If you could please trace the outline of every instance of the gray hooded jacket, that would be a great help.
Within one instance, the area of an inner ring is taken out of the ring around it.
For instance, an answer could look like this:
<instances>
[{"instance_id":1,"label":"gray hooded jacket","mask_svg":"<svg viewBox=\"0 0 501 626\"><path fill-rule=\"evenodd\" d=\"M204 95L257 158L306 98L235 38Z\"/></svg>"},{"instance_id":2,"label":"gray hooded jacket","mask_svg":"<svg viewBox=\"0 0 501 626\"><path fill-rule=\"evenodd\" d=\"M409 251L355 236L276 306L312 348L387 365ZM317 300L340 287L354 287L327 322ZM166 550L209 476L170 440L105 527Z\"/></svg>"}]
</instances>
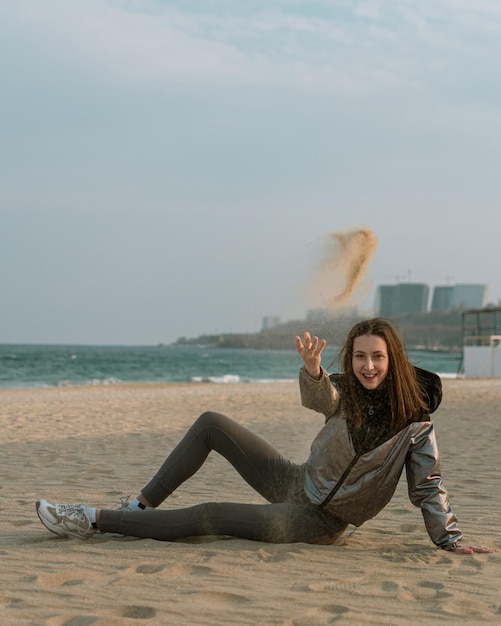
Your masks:
<instances>
[{"instance_id":1,"label":"gray hooded jacket","mask_svg":"<svg viewBox=\"0 0 501 626\"><path fill-rule=\"evenodd\" d=\"M423 415L422 421L412 422L369 451L356 451L340 402L340 392L324 369L319 380L312 378L302 367L299 378L302 405L325 415L327 422L312 443L310 455L306 462L305 492L310 501L336 518L348 523L358 526L376 515L389 501L393 495L405 465L409 497L412 503L421 509L428 534L436 546L450 550L461 538L456 519L451 509L446 491L442 484L440 472L439 454L433 425L428 414ZM441 384L438 375L418 369L418 379L427 380L439 388L439 398L430 403L430 411L437 409L441 396ZM433 395L427 390L429 398Z\"/></svg>"}]
</instances>

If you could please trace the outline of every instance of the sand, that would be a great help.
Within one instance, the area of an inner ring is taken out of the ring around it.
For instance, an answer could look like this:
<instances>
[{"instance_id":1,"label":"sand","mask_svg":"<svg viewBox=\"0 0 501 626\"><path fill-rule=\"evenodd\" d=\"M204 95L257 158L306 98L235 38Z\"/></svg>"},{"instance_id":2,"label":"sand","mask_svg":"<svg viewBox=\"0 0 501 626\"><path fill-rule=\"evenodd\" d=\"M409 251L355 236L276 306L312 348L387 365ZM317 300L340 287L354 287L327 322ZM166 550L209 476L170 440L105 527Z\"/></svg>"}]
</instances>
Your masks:
<instances>
[{"instance_id":1,"label":"sand","mask_svg":"<svg viewBox=\"0 0 501 626\"><path fill-rule=\"evenodd\" d=\"M40 524L35 512L35 501L40 498L62 502L83 502L105 508L117 501L120 495L136 494L195 418L206 409L220 410L252 427L297 462L305 460L311 440L322 425L323 417L301 407L297 385L293 383L220 385L124 385L32 390L0 390L1 420L0 616L2 624L66 626L141 624L233 625L237 624L298 626L332 624L501 624L501 553L460 555L438 550L428 539L420 512L408 502L404 481L384 511L336 545L269 544L229 538L211 537L172 543L141 539L96 537L86 541L55 537ZM501 457L501 381L490 380L444 380L444 403L435 415L444 479L467 544L500 547ZM212 455L197 476L184 484L164 506L186 506L206 500L261 501L223 460Z\"/></svg>"}]
</instances>

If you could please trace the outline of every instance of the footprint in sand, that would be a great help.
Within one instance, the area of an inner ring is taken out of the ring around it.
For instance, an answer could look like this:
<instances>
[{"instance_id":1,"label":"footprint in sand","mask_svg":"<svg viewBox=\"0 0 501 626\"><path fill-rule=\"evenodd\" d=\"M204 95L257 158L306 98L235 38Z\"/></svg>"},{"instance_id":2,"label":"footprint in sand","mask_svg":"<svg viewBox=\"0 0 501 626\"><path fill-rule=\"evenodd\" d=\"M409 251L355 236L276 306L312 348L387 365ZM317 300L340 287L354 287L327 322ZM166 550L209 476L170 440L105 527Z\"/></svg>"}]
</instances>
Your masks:
<instances>
[{"instance_id":1,"label":"footprint in sand","mask_svg":"<svg viewBox=\"0 0 501 626\"><path fill-rule=\"evenodd\" d=\"M313 591L322 593L331 592L335 593L340 591L352 593L361 593L361 582L354 580L337 580L329 582L316 581L308 584L294 585L291 589L295 592L300 592L309 593Z\"/></svg>"},{"instance_id":2,"label":"footprint in sand","mask_svg":"<svg viewBox=\"0 0 501 626\"><path fill-rule=\"evenodd\" d=\"M140 574L152 574L157 573L165 569L165 566L161 565L147 564L141 564L143 565L138 565L136 568L136 572Z\"/></svg>"},{"instance_id":3,"label":"footprint in sand","mask_svg":"<svg viewBox=\"0 0 501 626\"><path fill-rule=\"evenodd\" d=\"M242 606L251 602L250 598L243 595L227 592L207 592L205 591L196 593L190 592L190 595L196 595L197 601L202 600L206 606Z\"/></svg>"},{"instance_id":4,"label":"footprint in sand","mask_svg":"<svg viewBox=\"0 0 501 626\"><path fill-rule=\"evenodd\" d=\"M17 609L23 608L26 604L26 600L22 598L0 596L0 609L3 609L15 607Z\"/></svg>"},{"instance_id":5,"label":"footprint in sand","mask_svg":"<svg viewBox=\"0 0 501 626\"><path fill-rule=\"evenodd\" d=\"M181 564L176 564L170 568L170 575L175 576L207 576L213 573L213 568L208 566L184 564L180 563Z\"/></svg>"},{"instance_id":6,"label":"footprint in sand","mask_svg":"<svg viewBox=\"0 0 501 626\"><path fill-rule=\"evenodd\" d=\"M152 607L144 605L130 605L111 609L113 610L106 612L108 616L122 619L141 620L150 620L156 618L158 612ZM65 621L50 621L51 626L79 626L90 626L96 622L103 623L102 616L83 615L81 616L76 616Z\"/></svg>"},{"instance_id":7,"label":"footprint in sand","mask_svg":"<svg viewBox=\"0 0 501 626\"><path fill-rule=\"evenodd\" d=\"M45 587L60 587L85 584L84 583L86 579L92 578L92 574L83 572L77 573L73 572L72 574L64 573L44 574L36 577L38 584Z\"/></svg>"},{"instance_id":8,"label":"footprint in sand","mask_svg":"<svg viewBox=\"0 0 501 626\"><path fill-rule=\"evenodd\" d=\"M397 591L400 588L398 584L393 581L386 581L381 584L381 587L382 591L390 593Z\"/></svg>"},{"instance_id":9,"label":"footprint in sand","mask_svg":"<svg viewBox=\"0 0 501 626\"><path fill-rule=\"evenodd\" d=\"M31 520L13 520L15 521L11 521L11 524L18 527L25 526L33 524L33 521Z\"/></svg>"},{"instance_id":10,"label":"footprint in sand","mask_svg":"<svg viewBox=\"0 0 501 626\"><path fill-rule=\"evenodd\" d=\"M441 582L425 581L420 581L417 585L410 587L401 585L395 581L389 580L381 583L381 590L385 593L397 598L401 601L411 601L411 602L427 600L435 600L447 597L452 594L444 590L444 586Z\"/></svg>"},{"instance_id":11,"label":"footprint in sand","mask_svg":"<svg viewBox=\"0 0 501 626\"><path fill-rule=\"evenodd\" d=\"M409 593L412 593L414 599L418 601L443 598L453 595L445 590L444 584L439 582L427 581L421 581L417 586L407 589Z\"/></svg>"},{"instance_id":12,"label":"footprint in sand","mask_svg":"<svg viewBox=\"0 0 501 626\"><path fill-rule=\"evenodd\" d=\"M260 549L257 553L257 559L266 562L279 562L286 561L292 558L291 554L288 552L278 551L280 552L273 553L263 549Z\"/></svg>"},{"instance_id":13,"label":"footprint in sand","mask_svg":"<svg viewBox=\"0 0 501 626\"><path fill-rule=\"evenodd\" d=\"M380 557L393 563L414 563L426 565L430 565L430 557L428 554L410 553L396 553L396 551L383 549L379 551Z\"/></svg>"},{"instance_id":14,"label":"footprint in sand","mask_svg":"<svg viewBox=\"0 0 501 626\"><path fill-rule=\"evenodd\" d=\"M137 605L123 607L117 610L116 614L120 617L134 619L141 619L145 620L152 619L156 616L156 611L153 607Z\"/></svg>"},{"instance_id":15,"label":"footprint in sand","mask_svg":"<svg viewBox=\"0 0 501 626\"><path fill-rule=\"evenodd\" d=\"M408 533L416 532L419 528L420 531L420 529L417 524L407 523L406 524L402 524L400 527L401 532Z\"/></svg>"},{"instance_id":16,"label":"footprint in sand","mask_svg":"<svg viewBox=\"0 0 501 626\"><path fill-rule=\"evenodd\" d=\"M100 618L90 615L81 615L70 618L64 621L50 621L51 626L56 626L56 624L60 626L90 626L98 622Z\"/></svg>"},{"instance_id":17,"label":"footprint in sand","mask_svg":"<svg viewBox=\"0 0 501 626\"><path fill-rule=\"evenodd\" d=\"M286 622L285 621L286 626L310 626L313 624L316 626L322 626L335 623L342 620L344 616L351 610L347 607L342 605L324 605L322 606L316 607Z\"/></svg>"}]
</instances>

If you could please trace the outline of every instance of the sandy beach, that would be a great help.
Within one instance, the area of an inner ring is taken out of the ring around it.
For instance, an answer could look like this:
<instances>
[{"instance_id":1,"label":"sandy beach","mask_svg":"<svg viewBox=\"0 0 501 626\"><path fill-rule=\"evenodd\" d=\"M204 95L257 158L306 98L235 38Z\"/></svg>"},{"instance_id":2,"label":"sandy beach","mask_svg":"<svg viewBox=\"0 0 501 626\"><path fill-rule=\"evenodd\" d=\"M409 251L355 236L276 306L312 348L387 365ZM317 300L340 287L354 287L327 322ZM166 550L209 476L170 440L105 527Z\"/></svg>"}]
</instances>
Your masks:
<instances>
[{"instance_id":1,"label":"sandy beach","mask_svg":"<svg viewBox=\"0 0 501 626\"><path fill-rule=\"evenodd\" d=\"M222 537L209 537L171 543L143 539L95 537L87 541L60 538L47 531L36 518L35 501L42 498L57 502L82 502L106 509L126 494L136 495L191 423L205 409L222 411L254 429L297 462L305 460L312 439L323 424L322 416L300 407L297 384L291 383L219 385L125 385L0 391L2 437L1 441L0 602L2 624L70 626L141 624L233 625L237 624L299 626L333 624L501 624L501 554L456 555L436 548L426 534L420 511L410 504L403 479L392 501L383 512L332 547L299 544L273 545ZM500 519L501 487L501 382L497 380L452 380L444 380L444 401L434 417L440 448L444 481L467 544L501 547ZM200 472L177 491L163 506L178 507L209 500L261 502L225 461L213 455Z\"/></svg>"}]
</instances>

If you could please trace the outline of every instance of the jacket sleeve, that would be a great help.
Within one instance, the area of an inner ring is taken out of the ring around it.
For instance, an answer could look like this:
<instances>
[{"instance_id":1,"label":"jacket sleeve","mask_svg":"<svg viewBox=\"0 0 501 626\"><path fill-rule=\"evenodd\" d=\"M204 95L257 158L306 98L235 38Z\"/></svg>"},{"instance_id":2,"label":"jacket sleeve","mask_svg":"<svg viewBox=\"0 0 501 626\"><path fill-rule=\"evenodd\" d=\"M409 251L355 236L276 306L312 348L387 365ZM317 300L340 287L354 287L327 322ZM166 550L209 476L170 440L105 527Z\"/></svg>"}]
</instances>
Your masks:
<instances>
[{"instance_id":1,"label":"jacket sleeve","mask_svg":"<svg viewBox=\"0 0 501 626\"><path fill-rule=\"evenodd\" d=\"M299 385L301 397L301 402L303 406L323 414L328 420L335 413L339 405L339 394L336 388L332 383L326 371L322 367L322 374L319 380L310 376L303 366L299 373Z\"/></svg>"},{"instance_id":2,"label":"jacket sleeve","mask_svg":"<svg viewBox=\"0 0 501 626\"><path fill-rule=\"evenodd\" d=\"M450 506L448 495L442 483L440 471L439 453L433 424L428 421L413 423L416 431L412 438L410 447L406 460L406 471L409 497L412 503L421 509L427 531L433 543L444 549L450 549L463 537L459 530L456 518Z\"/></svg>"}]
</instances>

